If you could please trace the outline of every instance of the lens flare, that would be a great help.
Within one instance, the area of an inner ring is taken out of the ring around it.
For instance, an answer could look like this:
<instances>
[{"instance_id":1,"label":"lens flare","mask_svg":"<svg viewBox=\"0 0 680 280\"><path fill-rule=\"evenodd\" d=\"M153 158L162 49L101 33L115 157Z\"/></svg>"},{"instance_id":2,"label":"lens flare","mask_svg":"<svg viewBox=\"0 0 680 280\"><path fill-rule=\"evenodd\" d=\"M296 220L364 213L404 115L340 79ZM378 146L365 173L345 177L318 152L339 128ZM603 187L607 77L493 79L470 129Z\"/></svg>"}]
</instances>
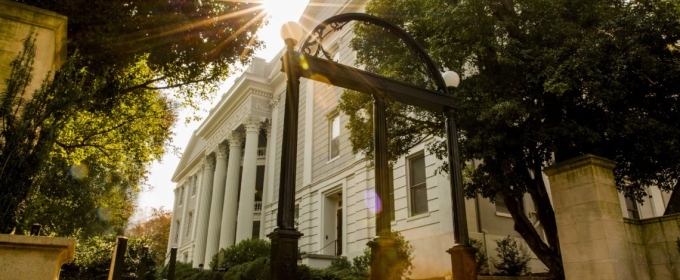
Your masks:
<instances>
[{"instance_id":1,"label":"lens flare","mask_svg":"<svg viewBox=\"0 0 680 280\"><path fill-rule=\"evenodd\" d=\"M376 214L380 213L382 209L382 205L381 200L377 193L373 190L369 189L364 192L364 201L368 210Z\"/></svg>"},{"instance_id":2,"label":"lens flare","mask_svg":"<svg viewBox=\"0 0 680 280\"><path fill-rule=\"evenodd\" d=\"M300 54L300 63L301 67L305 70L307 70L309 69L309 65L308 62L307 62L304 54Z\"/></svg>"},{"instance_id":3,"label":"lens flare","mask_svg":"<svg viewBox=\"0 0 680 280\"><path fill-rule=\"evenodd\" d=\"M105 207L102 206L97 209L97 215L101 221L107 221L111 219L111 211L109 208Z\"/></svg>"},{"instance_id":4,"label":"lens flare","mask_svg":"<svg viewBox=\"0 0 680 280\"><path fill-rule=\"evenodd\" d=\"M69 168L69 172L71 176L75 179L82 179L88 176L89 170L86 165L82 164L74 164Z\"/></svg>"}]
</instances>

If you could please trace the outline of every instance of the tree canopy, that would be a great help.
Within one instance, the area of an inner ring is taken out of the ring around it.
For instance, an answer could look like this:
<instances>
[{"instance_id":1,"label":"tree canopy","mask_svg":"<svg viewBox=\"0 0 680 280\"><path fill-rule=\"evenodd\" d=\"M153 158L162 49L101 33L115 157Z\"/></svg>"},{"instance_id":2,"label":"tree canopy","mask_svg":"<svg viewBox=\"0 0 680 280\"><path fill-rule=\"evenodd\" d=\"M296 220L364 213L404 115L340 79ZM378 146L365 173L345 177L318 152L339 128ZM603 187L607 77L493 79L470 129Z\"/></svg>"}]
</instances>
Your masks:
<instances>
[{"instance_id":1,"label":"tree canopy","mask_svg":"<svg viewBox=\"0 0 680 280\"><path fill-rule=\"evenodd\" d=\"M210 98L219 84L233 72L234 64L248 62L254 50L263 46L254 34L263 23L264 15L258 6L244 2L202 1L170 1L150 0L138 2L66 0L60 1L26 0L21 2L68 16L68 60L50 81L45 80L41 89L25 101L26 81L44 78L31 76L35 45L27 38L24 50L12 64L12 74L7 83L8 87L0 97L0 116L3 120L0 145L0 160L3 164L0 180L0 206L0 233L10 233L21 223L26 224L37 215L44 215L49 207L61 207L69 212L95 206L89 213L108 204L118 205L110 208L125 223L134 207L134 198L145 180L150 162L161 157L171 139L170 128L176 120L175 110L177 106L195 106L197 100ZM74 233L87 228L88 224L61 226L51 224L54 233ZM80 177L68 172L85 167L89 170L88 176ZM27 208L27 198L46 203ZM97 196L120 194L119 200L104 199ZM86 195L75 197L78 187ZM27 209L33 213L23 217L22 212Z\"/></svg>"},{"instance_id":2,"label":"tree canopy","mask_svg":"<svg viewBox=\"0 0 680 280\"><path fill-rule=\"evenodd\" d=\"M554 215L542 176L538 176L546 166L587 152L617 161L615 176L618 188L632 198L643 199L649 186L657 186L666 192L676 188L680 171L680 113L679 109L680 69L680 23L677 1L646 0L638 1L611 0L603 1L573 0L566 1L492 0L476 1L372 0L367 5L366 12L388 19L405 29L424 47L439 66L462 73L461 85L452 92L457 102L456 119L459 128L462 163L478 160L479 166L465 168L471 180L466 181L466 193L470 198L479 194L492 200L500 193L515 222L515 227L538 257L559 277L563 275ZM425 80L425 72L414 56L403 55L408 49L383 31L366 25L356 25L352 46L358 52L357 59L368 71L417 84ZM428 151L440 158L445 157L444 116L392 102L388 111L391 159L395 159L408 153L410 148L427 140ZM353 114L360 109L370 112L370 96L346 91L341 100L341 110L350 116L350 138L355 151L371 151L370 114ZM521 197L526 193L531 196L547 238L543 241L524 210Z\"/></svg>"},{"instance_id":3,"label":"tree canopy","mask_svg":"<svg viewBox=\"0 0 680 280\"><path fill-rule=\"evenodd\" d=\"M172 211L164 209L162 206L159 208L151 208L150 211L149 216L143 219L138 221L127 230L127 234L130 236L143 237L149 239L151 243L151 247L158 252L163 252L167 249L170 238L170 231L172 220ZM158 258L155 263L162 264L165 259L163 255L158 255L159 259Z\"/></svg>"}]
</instances>

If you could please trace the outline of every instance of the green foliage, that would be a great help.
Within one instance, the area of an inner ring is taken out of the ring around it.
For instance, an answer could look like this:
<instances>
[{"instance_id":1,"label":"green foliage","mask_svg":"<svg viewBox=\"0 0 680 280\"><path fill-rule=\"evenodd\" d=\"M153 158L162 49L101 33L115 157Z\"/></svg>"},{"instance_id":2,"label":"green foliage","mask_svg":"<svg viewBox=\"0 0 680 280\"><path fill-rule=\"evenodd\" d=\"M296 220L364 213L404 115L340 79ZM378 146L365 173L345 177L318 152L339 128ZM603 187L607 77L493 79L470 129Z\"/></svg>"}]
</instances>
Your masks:
<instances>
[{"instance_id":1,"label":"green foliage","mask_svg":"<svg viewBox=\"0 0 680 280\"><path fill-rule=\"evenodd\" d=\"M81 64L97 76L104 77L114 85L119 78L134 74L130 69L141 63L154 73L153 77L131 87L159 89L174 88L186 105L193 105L195 99L210 96L220 82L233 72L232 66L239 62L247 62L254 51L262 47L263 43L255 37L255 33L264 22L264 13L255 4L237 1L229 2L214 0L199 1L181 0L176 1L152 0L133 2L118 0L105 1L69 0L62 1L42 0L14 0L33 6L53 11L68 17L68 55L78 51L85 57ZM99 97L108 98L121 92L111 91Z\"/></svg>"},{"instance_id":2,"label":"green foliage","mask_svg":"<svg viewBox=\"0 0 680 280\"><path fill-rule=\"evenodd\" d=\"M468 197L479 195L491 199L501 192L515 222L515 229L526 239L537 256L561 279L563 273L555 220L544 182L540 174L545 166L582 154L590 153L617 161L615 176L617 186L629 196L639 199L645 196L646 186L655 185L666 191L675 188L680 172L678 141L680 137L680 50L680 21L677 1L648 0L638 1L611 0L605 1L575 0L541 1L519 0L515 1L373 0L367 4L366 12L386 19L403 28L415 38L433 58L435 64L461 73L461 84L454 92L462 165L476 158L478 163L465 187ZM358 24L351 45L357 52L357 61L369 71L417 85L426 80L424 68L415 55L403 55L409 52L405 45L379 28ZM426 139L428 151L441 159L446 157L443 116L396 103L388 103L389 158L393 160L407 154L409 150ZM347 91L342 96L340 109L349 116L350 138L354 151L372 152L370 96ZM533 199L538 218L547 233L545 242L521 209L522 196L528 193ZM448 165L442 165L440 171L448 172Z\"/></svg>"},{"instance_id":3,"label":"green foliage","mask_svg":"<svg viewBox=\"0 0 680 280\"><path fill-rule=\"evenodd\" d=\"M306 268L305 271L310 273L304 277L310 277L299 279L332 280L351 279L355 280L366 279L370 279L370 268L371 252L370 248L366 248L362 255L353 258L351 262L345 258L340 258L333 260L328 268L322 270L310 268ZM413 268L412 259L413 261L413 248L405 238L398 231L393 231L392 234L396 242L396 263L393 268L395 275L402 277L407 277L411 272Z\"/></svg>"},{"instance_id":4,"label":"green foliage","mask_svg":"<svg viewBox=\"0 0 680 280\"><path fill-rule=\"evenodd\" d=\"M498 260L492 258L491 261L498 272L499 275L508 276L518 276L526 271L528 262L531 260L531 256L526 248L522 244L518 245L516 240L508 235L506 238L494 240L497 245L496 251L497 251Z\"/></svg>"},{"instance_id":5,"label":"green foliage","mask_svg":"<svg viewBox=\"0 0 680 280\"><path fill-rule=\"evenodd\" d=\"M477 265L477 274L479 275L488 274L489 272L488 257L484 249L484 244L480 241L476 239L472 238L469 238L469 242L471 246L477 250L475 254L475 258Z\"/></svg>"},{"instance_id":6,"label":"green foliage","mask_svg":"<svg viewBox=\"0 0 680 280\"><path fill-rule=\"evenodd\" d=\"M116 242L116 235L105 235L107 236L94 237L79 241L76 247L76 251L74 261L63 265L60 275L60 279L65 280L84 280L107 279ZM123 279L130 280L136 280L138 266L142 256L142 247L150 245L150 240L144 237L140 238L129 237L127 243L123 274ZM158 263L154 260L159 259L155 256L163 254L153 248L149 248L145 279L154 280L157 273Z\"/></svg>"},{"instance_id":7,"label":"green foliage","mask_svg":"<svg viewBox=\"0 0 680 280\"><path fill-rule=\"evenodd\" d=\"M270 256L260 257L254 260L239 264L231 266L229 270L225 274L223 278L225 280L265 280L270 279Z\"/></svg>"},{"instance_id":8,"label":"green foliage","mask_svg":"<svg viewBox=\"0 0 680 280\"><path fill-rule=\"evenodd\" d=\"M223 272L218 272L210 270L205 270L196 268L192 268L192 264L188 263L176 262L175 267L175 279L188 280L222 280L225 273ZM168 265L165 265L158 274L158 279L168 279L169 267Z\"/></svg>"},{"instance_id":9,"label":"green foliage","mask_svg":"<svg viewBox=\"0 0 680 280\"><path fill-rule=\"evenodd\" d=\"M72 212L83 211L95 229L84 223L61 226L50 224L45 228L59 235L95 234L108 226L93 220L95 210L107 208L118 218L111 226L119 232L134 207L133 199L146 179L149 163L162 155L170 141L169 129L175 121L173 98L183 106L195 106L197 101L211 98L215 90L233 71L232 65L246 62L263 43L255 38L255 32L263 23L264 14L253 4L243 2L205 1L172 1L152 0L139 2L70 0L62 1L32 0L16 0L37 7L53 11L68 17L68 58L51 83L46 80L38 91L32 94L26 91L26 86L32 78L31 71L35 50L33 38L25 40L24 50L12 64L6 90L0 94L1 141L0 146L0 185L9 187L0 189L0 232L7 233L41 218L47 209L59 209ZM73 206L68 201L72 199L79 200L70 193L58 194L71 187L76 188L90 187L83 193L124 194L121 199L98 199L82 201L92 196L86 195ZM78 182L66 175L69 169L85 163L91 172L85 182ZM21 219L28 199L42 203L35 206ZM50 218L66 219L70 216L59 214ZM52 177L60 181L50 187Z\"/></svg>"},{"instance_id":10,"label":"green foliage","mask_svg":"<svg viewBox=\"0 0 680 280\"><path fill-rule=\"evenodd\" d=\"M222 260L219 264L218 267L230 268L234 266L251 262L264 257L269 258L271 252L270 250L271 246L269 242L261 239L246 239L226 249L221 249L219 253L214 256L213 257L209 267L215 267L219 254L223 254Z\"/></svg>"},{"instance_id":11,"label":"green foliage","mask_svg":"<svg viewBox=\"0 0 680 280\"><path fill-rule=\"evenodd\" d=\"M397 262L394 268L395 274L396 275L406 276L411 274L413 267L412 260L413 262L413 253L414 249L412 245L410 245L409 241L405 239L401 233L397 231L392 231L392 236L396 242L396 250L397 254L396 258ZM360 260L359 263L364 264L370 263L370 257L366 263L366 249L364 255L364 259Z\"/></svg>"}]
</instances>

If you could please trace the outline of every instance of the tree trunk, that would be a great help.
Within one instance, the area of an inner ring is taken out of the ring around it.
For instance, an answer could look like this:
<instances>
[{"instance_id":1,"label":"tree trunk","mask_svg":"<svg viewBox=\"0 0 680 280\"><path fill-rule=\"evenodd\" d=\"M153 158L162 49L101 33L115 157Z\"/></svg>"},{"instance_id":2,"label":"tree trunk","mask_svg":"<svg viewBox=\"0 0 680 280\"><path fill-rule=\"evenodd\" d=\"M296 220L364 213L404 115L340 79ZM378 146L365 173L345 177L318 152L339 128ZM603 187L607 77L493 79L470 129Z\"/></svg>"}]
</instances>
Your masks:
<instances>
[{"instance_id":1,"label":"tree trunk","mask_svg":"<svg viewBox=\"0 0 680 280\"><path fill-rule=\"evenodd\" d=\"M664 215L668 215L680 213L680 188L678 187L680 183L680 181L676 182L676 183L671 195L669 202L665 210Z\"/></svg>"},{"instance_id":2,"label":"tree trunk","mask_svg":"<svg viewBox=\"0 0 680 280\"><path fill-rule=\"evenodd\" d=\"M526 215L521 211L520 202L517 198L512 197L508 197L504 195L503 198L506 205L515 223L514 229L519 233L526 242L530 248L543 263L548 267L555 278L553 279L564 280L564 273L561 256L559 252L559 249L555 250L547 245L541 238L536 229Z\"/></svg>"}]
</instances>

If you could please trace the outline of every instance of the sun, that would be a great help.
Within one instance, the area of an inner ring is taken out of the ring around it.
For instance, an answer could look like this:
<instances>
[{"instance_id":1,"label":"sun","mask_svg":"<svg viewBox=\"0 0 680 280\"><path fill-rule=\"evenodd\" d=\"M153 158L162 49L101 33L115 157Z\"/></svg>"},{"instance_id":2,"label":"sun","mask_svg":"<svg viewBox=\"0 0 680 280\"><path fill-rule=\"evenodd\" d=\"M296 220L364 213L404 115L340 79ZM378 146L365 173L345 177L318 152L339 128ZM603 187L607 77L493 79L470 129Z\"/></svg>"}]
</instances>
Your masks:
<instances>
[{"instance_id":1,"label":"sun","mask_svg":"<svg viewBox=\"0 0 680 280\"><path fill-rule=\"evenodd\" d=\"M289 21L299 21L305 9L309 2L309 0L261 0L260 2L263 6L263 12L266 13L268 24L258 31L258 37L265 42L266 48L257 52L255 55L266 59L271 59L284 47L284 43L280 36L280 30L282 25Z\"/></svg>"},{"instance_id":2,"label":"sun","mask_svg":"<svg viewBox=\"0 0 680 280\"><path fill-rule=\"evenodd\" d=\"M261 2L264 7L264 12L271 16L272 20L277 19L275 20L285 22L290 21L298 21L304 9L308 5L309 0L262 0Z\"/></svg>"}]
</instances>

